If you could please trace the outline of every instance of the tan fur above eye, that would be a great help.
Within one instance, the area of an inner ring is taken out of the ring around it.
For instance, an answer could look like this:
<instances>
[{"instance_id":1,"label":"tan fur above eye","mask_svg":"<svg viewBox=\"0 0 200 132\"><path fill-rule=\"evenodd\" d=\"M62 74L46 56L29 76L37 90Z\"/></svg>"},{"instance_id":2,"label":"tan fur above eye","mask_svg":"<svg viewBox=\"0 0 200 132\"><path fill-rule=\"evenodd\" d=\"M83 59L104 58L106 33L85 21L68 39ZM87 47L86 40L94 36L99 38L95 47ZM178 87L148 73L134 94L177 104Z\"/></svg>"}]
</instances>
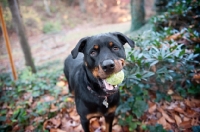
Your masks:
<instances>
[{"instance_id":1,"label":"tan fur above eye","mask_svg":"<svg viewBox=\"0 0 200 132\"><path fill-rule=\"evenodd\" d=\"M109 46L112 47L113 46L113 42L109 42Z\"/></svg>"},{"instance_id":2,"label":"tan fur above eye","mask_svg":"<svg viewBox=\"0 0 200 132\"><path fill-rule=\"evenodd\" d=\"M94 47L93 48L97 50L98 48L99 50L99 46L98 45L94 45Z\"/></svg>"}]
</instances>

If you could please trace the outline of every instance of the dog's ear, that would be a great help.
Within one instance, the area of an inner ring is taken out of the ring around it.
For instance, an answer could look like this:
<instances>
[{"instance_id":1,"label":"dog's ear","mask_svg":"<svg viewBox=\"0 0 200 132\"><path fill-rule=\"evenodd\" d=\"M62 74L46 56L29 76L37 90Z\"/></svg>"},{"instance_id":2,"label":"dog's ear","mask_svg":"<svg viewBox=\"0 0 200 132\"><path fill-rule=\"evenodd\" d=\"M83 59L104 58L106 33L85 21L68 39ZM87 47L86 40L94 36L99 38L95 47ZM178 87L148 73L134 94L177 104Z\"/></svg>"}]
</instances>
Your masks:
<instances>
[{"instance_id":1,"label":"dog's ear","mask_svg":"<svg viewBox=\"0 0 200 132\"><path fill-rule=\"evenodd\" d=\"M81 41L80 39L76 46L71 52L73 58L74 60L77 56L79 51L80 52L83 52L85 46L87 41L88 37L84 37L86 38L82 38Z\"/></svg>"},{"instance_id":2,"label":"dog's ear","mask_svg":"<svg viewBox=\"0 0 200 132\"><path fill-rule=\"evenodd\" d=\"M128 43L133 49L135 45L135 42L123 34L119 32L113 32L112 34L118 37L118 38L123 45L126 43Z\"/></svg>"}]
</instances>

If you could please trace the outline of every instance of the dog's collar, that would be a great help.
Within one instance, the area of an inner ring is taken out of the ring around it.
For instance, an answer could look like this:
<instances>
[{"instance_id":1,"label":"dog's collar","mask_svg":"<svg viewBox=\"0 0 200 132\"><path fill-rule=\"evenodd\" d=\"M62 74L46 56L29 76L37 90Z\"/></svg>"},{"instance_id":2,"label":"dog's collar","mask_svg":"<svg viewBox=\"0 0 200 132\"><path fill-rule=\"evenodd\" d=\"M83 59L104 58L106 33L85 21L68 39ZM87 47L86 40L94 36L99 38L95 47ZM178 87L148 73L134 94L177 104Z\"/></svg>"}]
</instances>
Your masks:
<instances>
[{"instance_id":1,"label":"dog's collar","mask_svg":"<svg viewBox=\"0 0 200 132\"><path fill-rule=\"evenodd\" d=\"M116 92L108 93L106 91L106 95L100 95L98 94L93 90L92 89L90 86L87 86L87 88L91 93L100 98L104 98L103 102L102 103L107 109L109 104L109 102L108 104L107 98L112 95L118 92L118 90L114 91Z\"/></svg>"},{"instance_id":2,"label":"dog's collar","mask_svg":"<svg viewBox=\"0 0 200 132\"><path fill-rule=\"evenodd\" d=\"M116 92L109 93L105 92L107 94L105 95L100 95L95 92L90 86L87 86L87 89L93 94L101 98L102 97L103 98L108 97L118 92L118 90L114 91Z\"/></svg>"}]
</instances>

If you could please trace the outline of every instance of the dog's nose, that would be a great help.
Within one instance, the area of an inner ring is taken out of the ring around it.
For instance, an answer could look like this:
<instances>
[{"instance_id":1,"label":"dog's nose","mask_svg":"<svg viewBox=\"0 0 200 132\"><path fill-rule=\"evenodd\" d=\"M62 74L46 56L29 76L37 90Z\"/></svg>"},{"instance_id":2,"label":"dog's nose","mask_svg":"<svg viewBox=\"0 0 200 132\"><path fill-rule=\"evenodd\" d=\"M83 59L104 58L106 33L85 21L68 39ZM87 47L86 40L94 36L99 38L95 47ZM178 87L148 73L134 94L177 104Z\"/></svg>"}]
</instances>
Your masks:
<instances>
[{"instance_id":1,"label":"dog's nose","mask_svg":"<svg viewBox=\"0 0 200 132\"><path fill-rule=\"evenodd\" d=\"M106 72L110 72L114 70L115 66L115 64L113 60L109 59L110 60L104 60L101 65L101 66L105 73Z\"/></svg>"}]
</instances>

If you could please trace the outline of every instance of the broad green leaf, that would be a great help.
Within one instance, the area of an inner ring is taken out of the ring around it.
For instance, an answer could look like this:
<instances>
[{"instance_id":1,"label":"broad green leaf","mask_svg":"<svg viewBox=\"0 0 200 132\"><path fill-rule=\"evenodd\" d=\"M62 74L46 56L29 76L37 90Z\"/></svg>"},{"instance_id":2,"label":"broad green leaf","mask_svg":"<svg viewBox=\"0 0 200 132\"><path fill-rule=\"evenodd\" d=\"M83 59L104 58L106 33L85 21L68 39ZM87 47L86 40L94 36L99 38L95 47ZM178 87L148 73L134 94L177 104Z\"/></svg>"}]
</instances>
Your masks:
<instances>
[{"instance_id":1,"label":"broad green leaf","mask_svg":"<svg viewBox=\"0 0 200 132\"><path fill-rule=\"evenodd\" d=\"M156 73L152 72L149 71L145 73L142 75L142 78L147 78L152 76Z\"/></svg>"},{"instance_id":2,"label":"broad green leaf","mask_svg":"<svg viewBox=\"0 0 200 132\"><path fill-rule=\"evenodd\" d=\"M135 100L132 110L132 112L138 117L136 118L140 118L143 114L148 108L148 104L144 101L140 100Z\"/></svg>"},{"instance_id":3,"label":"broad green leaf","mask_svg":"<svg viewBox=\"0 0 200 132\"><path fill-rule=\"evenodd\" d=\"M0 121L2 122L6 121L6 116L0 116Z\"/></svg>"}]
</instances>

